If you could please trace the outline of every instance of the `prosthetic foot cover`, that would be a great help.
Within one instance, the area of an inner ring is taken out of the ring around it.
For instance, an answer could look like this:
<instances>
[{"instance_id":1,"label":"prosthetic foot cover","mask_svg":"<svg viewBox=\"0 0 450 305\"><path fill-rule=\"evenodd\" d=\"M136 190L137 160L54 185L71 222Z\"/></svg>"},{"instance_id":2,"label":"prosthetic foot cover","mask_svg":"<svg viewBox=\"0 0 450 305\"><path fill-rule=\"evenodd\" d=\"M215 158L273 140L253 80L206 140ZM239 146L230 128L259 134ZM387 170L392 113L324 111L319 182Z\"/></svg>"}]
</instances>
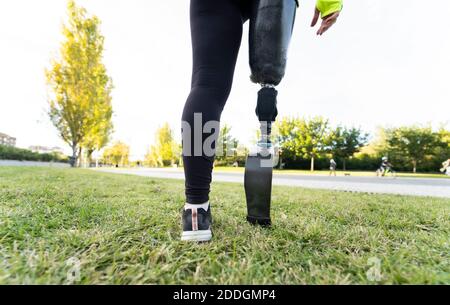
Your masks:
<instances>
[{"instance_id":1,"label":"prosthetic foot cover","mask_svg":"<svg viewBox=\"0 0 450 305\"><path fill-rule=\"evenodd\" d=\"M255 156L249 156L246 163L245 180L245 186L248 214L247 219L251 224L265 226L267 227L271 225L270 210L271 201L272 183L273 168L270 166L265 166L265 163L270 162L271 156L263 156L259 154Z\"/></svg>"}]
</instances>

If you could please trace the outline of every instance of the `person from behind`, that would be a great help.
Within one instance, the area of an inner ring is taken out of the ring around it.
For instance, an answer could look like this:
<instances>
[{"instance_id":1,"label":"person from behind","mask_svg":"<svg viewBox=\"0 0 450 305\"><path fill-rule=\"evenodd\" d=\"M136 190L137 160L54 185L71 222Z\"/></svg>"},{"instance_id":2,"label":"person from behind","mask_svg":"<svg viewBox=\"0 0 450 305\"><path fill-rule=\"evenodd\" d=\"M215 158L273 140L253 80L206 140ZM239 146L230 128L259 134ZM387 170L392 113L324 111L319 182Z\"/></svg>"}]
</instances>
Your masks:
<instances>
[{"instance_id":1,"label":"person from behind","mask_svg":"<svg viewBox=\"0 0 450 305\"><path fill-rule=\"evenodd\" d=\"M387 158L386 156L382 158L382 162L380 168L380 172L382 177L384 177L386 174L387 173L392 170L392 165L389 161L388 156Z\"/></svg>"},{"instance_id":2,"label":"person from behind","mask_svg":"<svg viewBox=\"0 0 450 305\"><path fill-rule=\"evenodd\" d=\"M330 177L333 173L335 177L336 175L336 170L337 164L335 160L333 159L331 159L330 162L330 171L329 175Z\"/></svg>"},{"instance_id":3,"label":"person from behind","mask_svg":"<svg viewBox=\"0 0 450 305\"><path fill-rule=\"evenodd\" d=\"M440 169L441 171L442 172L448 176L450 176L450 159L448 159L442 163L442 166L444 166Z\"/></svg>"}]
</instances>

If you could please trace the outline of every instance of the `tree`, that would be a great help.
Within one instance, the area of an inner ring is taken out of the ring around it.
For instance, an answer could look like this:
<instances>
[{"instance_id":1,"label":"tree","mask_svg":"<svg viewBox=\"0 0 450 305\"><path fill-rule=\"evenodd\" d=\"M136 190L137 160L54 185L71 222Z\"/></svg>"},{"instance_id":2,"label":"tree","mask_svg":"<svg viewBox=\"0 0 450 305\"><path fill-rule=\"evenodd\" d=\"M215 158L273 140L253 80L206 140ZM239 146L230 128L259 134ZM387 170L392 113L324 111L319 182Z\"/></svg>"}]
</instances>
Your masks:
<instances>
[{"instance_id":1,"label":"tree","mask_svg":"<svg viewBox=\"0 0 450 305\"><path fill-rule=\"evenodd\" d=\"M150 148L148 153L146 154L144 163L148 166L153 167L162 167L163 165L163 163L158 154L156 148L153 144Z\"/></svg>"},{"instance_id":2,"label":"tree","mask_svg":"<svg viewBox=\"0 0 450 305\"><path fill-rule=\"evenodd\" d=\"M350 128L339 126L331 132L330 139L330 150L335 157L342 159L343 163L343 170L346 171L346 159L352 157L355 153L359 152L362 147L367 143L368 134L364 134L361 130L354 127Z\"/></svg>"},{"instance_id":3,"label":"tree","mask_svg":"<svg viewBox=\"0 0 450 305\"><path fill-rule=\"evenodd\" d=\"M233 163L237 160L237 150L239 143L237 139L232 136L231 131L231 127L226 124L224 124L221 129L219 135L217 142L216 149L217 152L216 161L220 162Z\"/></svg>"},{"instance_id":4,"label":"tree","mask_svg":"<svg viewBox=\"0 0 450 305\"><path fill-rule=\"evenodd\" d=\"M434 158L433 163L433 168L437 168L441 166L443 161L450 159L450 131L446 129L443 125L436 134L438 143L437 144L433 153Z\"/></svg>"},{"instance_id":5,"label":"tree","mask_svg":"<svg viewBox=\"0 0 450 305\"><path fill-rule=\"evenodd\" d=\"M129 146L124 143L120 141L117 141L112 147L108 148L105 149L103 155L103 162L106 164L111 164L117 166L117 167L122 166L127 166L129 163L129 156L130 150Z\"/></svg>"},{"instance_id":6,"label":"tree","mask_svg":"<svg viewBox=\"0 0 450 305\"><path fill-rule=\"evenodd\" d=\"M71 146L72 150L71 166L75 166L83 146L88 149L98 149L105 145L112 128L111 118L112 114L111 99L112 82L106 72L106 68L102 62L104 39L99 30L100 22L96 16L88 16L86 9L76 6L75 1L69 1L68 6L69 19L68 24L63 27L63 32L65 39L60 50L60 56L52 61L52 67L46 71L47 81L52 93L49 102L49 117L57 129L62 139Z\"/></svg>"},{"instance_id":7,"label":"tree","mask_svg":"<svg viewBox=\"0 0 450 305\"><path fill-rule=\"evenodd\" d=\"M413 168L413 172L417 173L417 166L424 161L426 156L432 154L439 142L436 133L429 127L409 126L411 127L401 127L387 130L387 142L389 146L389 150L393 153L411 163Z\"/></svg>"},{"instance_id":8,"label":"tree","mask_svg":"<svg viewBox=\"0 0 450 305\"><path fill-rule=\"evenodd\" d=\"M172 131L169 124L165 123L162 127L157 130L155 144L151 146L149 152L146 156L146 163L151 166L165 166L174 164L179 158L181 150L180 145L174 140Z\"/></svg>"},{"instance_id":9,"label":"tree","mask_svg":"<svg viewBox=\"0 0 450 305\"><path fill-rule=\"evenodd\" d=\"M444 127L440 127L442 128L438 131L437 136L439 144L439 146L447 156L448 157L450 157L450 131L445 129Z\"/></svg>"},{"instance_id":10,"label":"tree","mask_svg":"<svg viewBox=\"0 0 450 305\"><path fill-rule=\"evenodd\" d=\"M273 131L276 136L280 146L284 158L295 160L299 155L300 148L298 146L297 148L298 142L296 139L297 134L293 131L297 129L299 118L293 118L285 117L276 122Z\"/></svg>"},{"instance_id":11,"label":"tree","mask_svg":"<svg viewBox=\"0 0 450 305\"><path fill-rule=\"evenodd\" d=\"M311 159L311 171L314 171L314 161L320 154L324 153L330 140L329 136L329 121L321 117L316 117L308 120L296 118L284 118L276 123L276 130L284 158L289 157L295 158L298 156Z\"/></svg>"},{"instance_id":12,"label":"tree","mask_svg":"<svg viewBox=\"0 0 450 305\"><path fill-rule=\"evenodd\" d=\"M95 120L94 118L95 123L89 131L84 139L80 145L86 150L89 162L94 151L99 151L107 145L110 140L111 135L113 130L113 125L111 120L113 112L112 110L111 99L108 94L106 101L97 100L99 101L93 106L98 108L94 111Z\"/></svg>"},{"instance_id":13,"label":"tree","mask_svg":"<svg viewBox=\"0 0 450 305\"><path fill-rule=\"evenodd\" d=\"M361 153L369 155L378 158L389 153L389 149L387 141L387 131L385 128L381 127L377 127L377 129L374 137L368 145L362 148L361 149Z\"/></svg>"}]
</instances>

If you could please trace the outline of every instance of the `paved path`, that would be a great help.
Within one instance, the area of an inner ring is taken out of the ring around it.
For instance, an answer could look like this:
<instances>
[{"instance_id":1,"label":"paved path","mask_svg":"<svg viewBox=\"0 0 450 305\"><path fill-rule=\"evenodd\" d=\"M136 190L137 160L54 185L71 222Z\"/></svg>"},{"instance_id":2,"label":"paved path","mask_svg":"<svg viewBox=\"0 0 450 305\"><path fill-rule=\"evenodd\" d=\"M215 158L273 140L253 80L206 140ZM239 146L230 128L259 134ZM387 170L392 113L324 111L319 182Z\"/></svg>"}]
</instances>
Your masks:
<instances>
[{"instance_id":1,"label":"paved path","mask_svg":"<svg viewBox=\"0 0 450 305\"><path fill-rule=\"evenodd\" d=\"M424 178L395 178L361 177L343 176L333 177L314 175L315 176L286 174L275 174L273 181L274 185L298 186L308 188L348 191L378 193L424 196L441 197L450 198L450 179ZM150 177L173 179L184 179L184 175L182 171L178 169L97 169L100 171L119 174L127 174ZM243 173L236 173L216 172L213 176L213 181L243 183L244 179Z\"/></svg>"},{"instance_id":2,"label":"paved path","mask_svg":"<svg viewBox=\"0 0 450 305\"><path fill-rule=\"evenodd\" d=\"M51 167L66 168L70 167L70 165L66 163L52 162L44 162L26 161L22 161L4 160L0 160L0 166L12 166L33 167Z\"/></svg>"}]
</instances>

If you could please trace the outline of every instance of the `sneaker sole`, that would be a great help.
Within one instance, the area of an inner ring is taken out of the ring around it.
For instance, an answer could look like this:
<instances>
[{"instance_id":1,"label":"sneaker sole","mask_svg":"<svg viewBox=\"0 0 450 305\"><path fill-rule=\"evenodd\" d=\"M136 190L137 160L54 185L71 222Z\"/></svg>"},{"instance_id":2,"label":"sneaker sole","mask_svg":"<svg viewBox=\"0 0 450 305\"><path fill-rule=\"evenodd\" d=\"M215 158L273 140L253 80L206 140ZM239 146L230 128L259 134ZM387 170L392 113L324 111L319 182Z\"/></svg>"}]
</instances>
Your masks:
<instances>
[{"instance_id":1,"label":"sneaker sole","mask_svg":"<svg viewBox=\"0 0 450 305\"><path fill-rule=\"evenodd\" d=\"M211 230L205 230L201 231L195 231L183 232L181 239L183 241L203 242L210 241L212 238L212 234Z\"/></svg>"}]
</instances>

